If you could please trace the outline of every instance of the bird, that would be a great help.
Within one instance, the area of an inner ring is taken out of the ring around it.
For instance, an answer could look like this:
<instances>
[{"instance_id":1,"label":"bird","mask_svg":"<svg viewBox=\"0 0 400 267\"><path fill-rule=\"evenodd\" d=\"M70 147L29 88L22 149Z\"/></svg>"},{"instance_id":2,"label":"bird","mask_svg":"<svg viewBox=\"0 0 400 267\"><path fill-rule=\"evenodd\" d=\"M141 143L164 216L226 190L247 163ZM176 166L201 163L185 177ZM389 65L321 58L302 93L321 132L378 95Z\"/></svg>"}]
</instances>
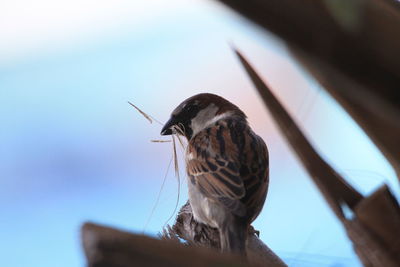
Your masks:
<instances>
[{"instance_id":1,"label":"bird","mask_svg":"<svg viewBox=\"0 0 400 267\"><path fill-rule=\"evenodd\" d=\"M219 233L221 251L226 252L246 255L246 241L251 224L262 210L267 194L269 182L269 157L267 147L263 139L253 132L248 123L245 113L232 103L220 96L209 93L200 93L185 100L174 109L169 119L164 125L161 131L161 135L181 134L188 140L185 155L186 171L188 178L188 191L189 201L195 221L218 229Z\"/></svg>"}]
</instances>

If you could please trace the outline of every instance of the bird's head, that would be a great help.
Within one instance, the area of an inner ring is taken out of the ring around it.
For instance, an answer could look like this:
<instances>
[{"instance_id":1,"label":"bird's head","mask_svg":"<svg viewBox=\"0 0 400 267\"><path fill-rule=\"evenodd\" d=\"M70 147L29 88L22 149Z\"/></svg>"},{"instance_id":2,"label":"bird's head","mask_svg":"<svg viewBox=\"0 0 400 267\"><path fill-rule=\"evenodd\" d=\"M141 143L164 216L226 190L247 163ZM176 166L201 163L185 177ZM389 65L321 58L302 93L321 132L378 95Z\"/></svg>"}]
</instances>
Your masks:
<instances>
[{"instance_id":1,"label":"bird's head","mask_svg":"<svg viewBox=\"0 0 400 267\"><path fill-rule=\"evenodd\" d=\"M238 107L222 97L213 94L203 93L191 97L179 104L172 113L170 118L161 131L161 135L170 135L174 133L174 128L176 133L182 133L189 140L199 132L211 125L220 119L231 116L235 116L246 119L245 115Z\"/></svg>"}]
</instances>

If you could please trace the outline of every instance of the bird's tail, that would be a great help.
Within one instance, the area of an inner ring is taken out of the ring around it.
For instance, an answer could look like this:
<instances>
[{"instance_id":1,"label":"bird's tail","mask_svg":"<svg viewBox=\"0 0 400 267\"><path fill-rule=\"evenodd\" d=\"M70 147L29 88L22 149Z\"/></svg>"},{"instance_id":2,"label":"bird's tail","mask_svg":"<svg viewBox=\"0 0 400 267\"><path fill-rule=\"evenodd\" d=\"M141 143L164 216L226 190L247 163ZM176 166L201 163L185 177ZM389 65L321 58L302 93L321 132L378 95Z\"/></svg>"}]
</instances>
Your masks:
<instances>
[{"instance_id":1,"label":"bird's tail","mask_svg":"<svg viewBox=\"0 0 400 267\"><path fill-rule=\"evenodd\" d=\"M238 254L246 255L246 248L247 228L247 224L244 223L237 219L234 219L229 221L226 225L220 228L220 232L221 248L222 252L228 252Z\"/></svg>"}]
</instances>

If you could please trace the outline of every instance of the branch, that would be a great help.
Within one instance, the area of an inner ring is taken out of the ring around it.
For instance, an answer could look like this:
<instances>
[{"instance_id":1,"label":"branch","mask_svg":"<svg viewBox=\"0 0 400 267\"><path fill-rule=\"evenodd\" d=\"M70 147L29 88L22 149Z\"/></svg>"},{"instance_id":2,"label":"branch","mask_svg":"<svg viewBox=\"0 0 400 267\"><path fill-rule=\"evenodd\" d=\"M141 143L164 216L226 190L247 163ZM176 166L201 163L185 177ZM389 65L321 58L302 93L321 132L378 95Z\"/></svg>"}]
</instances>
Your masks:
<instances>
[{"instance_id":1,"label":"branch","mask_svg":"<svg viewBox=\"0 0 400 267\"><path fill-rule=\"evenodd\" d=\"M217 253L219 252L202 247L194 248L189 247L172 240L160 240L141 235L125 232L112 228L90 223L85 223L82 228L81 232L83 245L85 254L89 267L120 267L143 266L234 266L262 266L260 265L250 265L241 257L234 255Z\"/></svg>"},{"instance_id":2,"label":"branch","mask_svg":"<svg viewBox=\"0 0 400 267\"><path fill-rule=\"evenodd\" d=\"M173 226L168 228L163 234L162 237L166 239L174 239L178 237L186 241L191 246L211 247L214 248L219 249L220 243L218 230L197 222L194 220L190 204L187 202L181 209ZM258 238L257 232L251 227L248 234L247 243L247 253L250 263L256 264L261 263L265 266L271 266L282 267L286 265L271 249Z\"/></svg>"},{"instance_id":3,"label":"branch","mask_svg":"<svg viewBox=\"0 0 400 267\"><path fill-rule=\"evenodd\" d=\"M217 230L194 221L190 205L188 203L181 208L175 224L167 228L162 235L160 240L141 235L138 235L91 223L85 223L81 230L81 235L82 243L89 267L106 267L151 266L226 266L256 267L258 266L279 267L286 267L287 265L275 254L255 235L255 231L249 232L248 253L247 259L239 255L220 253L218 249L214 249L219 247L219 236ZM186 245L181 243L180 239L187 241Z\"/></svg>"}]
</instances>

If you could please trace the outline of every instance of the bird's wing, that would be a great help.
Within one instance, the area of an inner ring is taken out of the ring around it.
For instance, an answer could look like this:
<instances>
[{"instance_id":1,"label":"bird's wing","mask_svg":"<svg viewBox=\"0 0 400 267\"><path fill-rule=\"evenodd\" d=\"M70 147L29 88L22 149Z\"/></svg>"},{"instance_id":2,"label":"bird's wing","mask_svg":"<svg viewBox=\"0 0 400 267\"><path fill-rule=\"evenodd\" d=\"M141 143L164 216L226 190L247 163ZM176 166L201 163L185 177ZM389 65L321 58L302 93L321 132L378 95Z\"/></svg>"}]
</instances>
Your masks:
<instances>
[{"instance_id":1,"label":"bird's wing","mask_svg":"<svg viewBox=\"0 0 400 267\"><path fill-rule=\"evenodd\" d=\"M210 128L198 134L195 138L190 141L187 154L187 171L191 182L206 196L219 202L238 216L244 216L246 212L245 205L239 200L244 197L246 192L243 181L240 175L239 148L232 140L231 135L231 131L225 124L216 124L216 126Z\"/></svg>"},{"instance_id":2,"label":"bird's wing","mask_svg":"<svg viewBox=\"0 0 400 267\"><path fill-rule=\"evenodd\" d=\"M246 133L247 140L245 143L246 148L242 149L247 152L241 154L246 156L241 169L241 173L246 191L246 196L242 199L242 203L244 203L247 209L247 214L252 222L258 215L263 207L267 192L269 183L269 168L268 149L263 139L250 130L248 135Z\"/></svg>"}]
</instances>

